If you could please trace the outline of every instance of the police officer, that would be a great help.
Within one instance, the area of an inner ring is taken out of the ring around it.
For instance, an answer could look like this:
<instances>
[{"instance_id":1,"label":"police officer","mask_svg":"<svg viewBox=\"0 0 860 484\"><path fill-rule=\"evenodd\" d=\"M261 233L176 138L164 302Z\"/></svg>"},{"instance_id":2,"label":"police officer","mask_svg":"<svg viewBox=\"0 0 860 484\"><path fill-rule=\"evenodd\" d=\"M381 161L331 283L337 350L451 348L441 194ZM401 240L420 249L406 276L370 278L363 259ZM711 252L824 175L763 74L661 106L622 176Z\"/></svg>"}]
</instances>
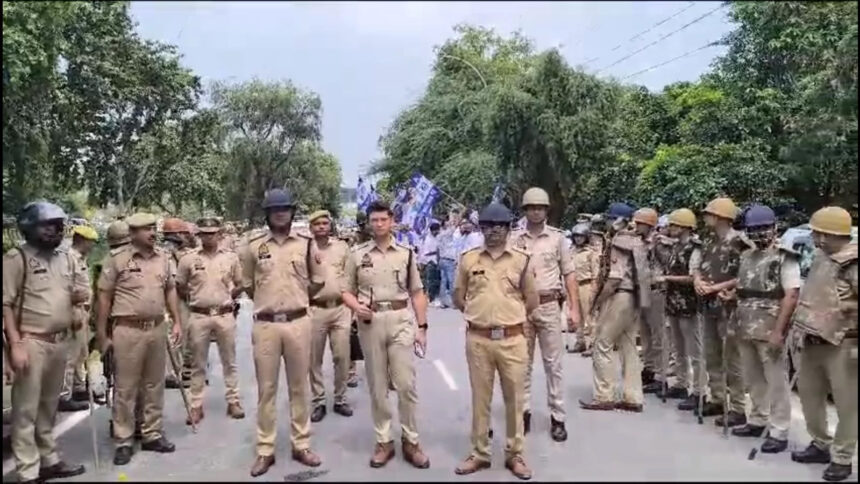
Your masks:
<instances>
[{"instance_id":1,"label":"police officer","mask_svg":"<svg viewBox=\"0 0 860 484\"><path fill-rule=\"evenodd\" d=\"M787 449L787 437L791 419L790 391L787 372L787 362L784 342L789 321L797 302L800 284L800 268L795 253L776 244L776 216L770 208L762 205L752 205L744 215L745 233L756 248L741 253L736 290L731 290L728 296L736 295L738 302L735 316L738 327L738 346L753 407L746 425L732 429L732 435L744 437L760 437L770 423L768 435L760 450L765 453L777 453Z\"/></svg>"},{"instance_id":2,"label":"police officer","mask_svg":"<svg viewBox=\"0 0 860 484\"><path fill-rule=\"evenodd\" d=\"M590 229L588 223L581 222L572 227L572 239L573 245L572 254L578 288L578 292L581 314L583 319L576 332L576 344L568 346L568 352L579 353L586 351L591 347L593 334L593 320L591 316L591 305L593 298L593 291L600 268L600 251L588 242Z\"/></svg>"},{"instance_id":3,"label":"police officer","mask_svg":"<svg viewBox=\"0 0 860 484\"><path fill-rule=\"evenodd\" d=\"M721 415L728 404L728 421L724 423L722 415L716 421L716 425L731 427L746 424L744 386L742 376L742 370L735 329L731 322L736 302L732 300L724 300L717 296L722 291L735 287L741 251L754 247L744 234L731 228L738 209L730 198L717 198L708 203L704 211L704 221L710 235L703 244L700 266L694 273L694 288L702 301L702 315L704 322L703 341L712 402L705 404L701 410L703 416Z\"/></svg>"},{"instance_id":4,"label":"police officer","mask_svg":"<svg viewBox=\"0 0 860 484\"><path fill-rule=\"evenodd\" d=\"M181 325L183 336L181 351L176 352L178 366L182 369L182 375L176 375L170 361L166 361L166 387L173 389L179 388L180 384L186 387L190 386L191 362L190 339L187 334L188 322L190 314L186 297L180 297L179 302ZM173 259L174 266L178 267L180 259L185 255L193 251L193 238L191 234L191 226L183 220L178 218L166 218L162 224L162 232L164 239L163 247Z\"/></svg>"},{"instance_id":5,"label":"police officer","mask_svg":"<svg viewBox=\"0 0 860 484\"><path fill-rule=\"evenodd\" d=\"M506 411L507 437L505 448L505 466L519 479L531 479L531 472L523 459L524 438L522 416L523 392L523 379L528 357L527 343L523 335L523 327L528 313L537 308L538 300L533 269L529 269L529 255L516 247L506 247L512 214L503 204L491 203L480 212L479 222L484 238L484 246L465 252L461 257L455 284L454 303L464 314L468 327L466 339L466 353L472 392L472 454L454 470L460 476L491 467L489 428L495 373L499 373Z\"/></svg>"},{"instance_id":6,"label":"police officer","mask_svg":"<svg viewBox=\"0 0 860 484\"><path fill-rule=\"evenodd\" d=\"M309 298L319 283L311 262L313 255L312 240L291 230L296 203L288 190L274 189L268 192L263 202L268 230L250 240L241 257L243 269L243 287L254 302L255 312L252 336L258 395L256 458L250 472L253 477L266 473L275 461L275 451L277 403L276 399L281 363L283 359L287 378L291 425L290 439L292 459L310 467L320 466L321 460L310 448L309 376L311 356L311 320L308 314Z\"/></svg>"},{"instance_id":7,"label":"police officer","mask_svg":"<svg viewBox=\"0 0 860 484\"><path fill-rule=\"evenodd\" d=\"M87 271L69 252L60 248L67 216L59 206L43 201L28 203L19 214L18 227L25 240L23 245L8 252L3 259L3 322L5 336L10 348L9 361L15 374L12 391L11 445L19 482L41 482L46 479L68 477L84 473L84 466L68 464L59 458L53 433L53 426L68 353L68 346L73 320L73 306L88 301L91 293Z\"/></svg>"},{"instance_id":8,"label":"police officer","mask_svg":"<svg viewBox=\"0 0 860 484\"><path fill-rule=\"evenodd\" d=\"M672 241L658 232L659 226L649 234L648 245L648 253L649 269L653 279L651 285L650 305L644 313L640 325L640 335L642 350L643 372L653 375L653 381L643 385L643 393L662 393L668 371L668 356L669 350L666 335L665 305L666 289L665 282L662 278L668 264L672 246ZM659 225L659 217L657 223Z\"/></svg>"},{"instance_id":9,"label":"police officer","mask_svg":"<svg viewBox=\"0 0 860 484\"><path fill-rule=\"evenodd\" d=\"M113 428L116 448L114 458L114 465L125 465L131 460L134 419L138 394L143 401L142 450L163 453L174 452L175 446L164 437L162 415L164 400L164 376L168 333L163 328L165 309L172 319L171 337L176 341L181 338L178 303L174 280L176 268L169 254L156 247L156 217L147 213L136 213L126 220L131 232L131 244L128 249L112 253L105 264L98 283L97 336L103 353L113 346L115 374L115 400L113 408ZM108 318L112 320L112 335L108 339L107 326Z\"/></svg>"},{"instance_id":10,"label":"police officer","mask_svg":"<svg viewBox=\"0 0 860 484\"><path fill-rule=\"evenodd\" d=\"M550 410L551 434L552 439L559 442L567 440L562 382L562 360L563 340L561 328L561 307L565 297L562 293L562 278L564 282L569 309L568 319L569 331L574 332L581 321L578 288L573 262L562 231L545 224L550 203L548 195L542 188L532 187L524 193L521 205L526 214L526 226L510 235L514 246L531 253L530 263L535 273L540 305L530 316L524 327L529 350L529 362L525 379L524 430L527 434L530 430L530 405L532 368L536 337L539 343L547 382L547 399Z\"/></svg>"},{"instance_id":11,"label":"police officer","mask_svg":"<svg viewBox=\"0 0 860 484\"><path fill-rule=\"evenodd\" d=\"M369 466L376 468L384 466L395 454L394 443L391 437L391 415L388 402L388 382L390 377L399 400L398 413L402 430L402 449L405 459L417 468L429 468L430 461L419 445L416 414L418 398L412 352L423 358L427 343L426 298L418 271L416 258L410 249L396 243L392 234L393 212L388 204L377 200L368 207L368 217L374 236L373 240L357 246L351 251L345 270L346 284L342 295L345 302L358 318L359 337L365 360L366 375L371 398L371 411L374 423L376 445ZM417 328L407 309L410 298L414 309Z\"/></svg>"},{"instance_id":12,"label":"police officer","mask_svg":"<svg viewBox=\"0 0 860 484\"><path fill-rule=\"evenodd\" d=\"M362 361L364 357L362 353L358 337L358 332L357 319L353 316L351 323L350 342L350 365L347 386L351 388L357 387L358 383L357 371L356 370L357 361ZM371 240L372 236L370 229L367 225L367 214L363 212L358 212L356 216L357 229L354 235L352 247L362 244Z\"/></svg>"},{"instance_id":13,"label":"police officer","mask_svg":"<svg viewBox=\"0 0 860 484\"><path fill-rule=\"evenodd\" d=\"M809 223L817 249L806 281L801 291L792 326L801 335L803 348L798 366L798 389L807 428L813 440L806 450L792 453L792 460L801 463L829 463L822 477L828 481L842 481L852 474L852 462L857 444L858 344L858 255L857 244L851 240L851 217L847 211L838 207L825 207L814 213ZM835 434L831 437L828 429L826 409L828 391L832 392L838 418Z\"/></svg>"},{"instance_id":14,"label":"police officer","mask_svg":"<svg viewBox=\"0 0 860 484\"><path fill-rule=\"evenodd\" d=\"M350 357L350 334L351 312L344 306L341 291L343 286L344 270L349 253L349 247L342 241L331 236L331 214L325 210L319 210L310 215L309 220L316 250L312 263L324 277L323 287L311 299L312 344L311 351L311 368L310 377L313 402L312 422L318 422L326 416L325 386L322 371L326 340L329 340L334 367L334 398L333 411L345 417L352 416L353 412L346 400L346 381L348 376Z\"/></svg>"},{"instance_id":15,"label":"police officer","mask_svg":"<svg viewBox=\"0 0 860 484\"><path fill-rule=\"evenodd\" d=\"M59 403L59 411L76 411L89 409L88 400L86 359L88 355L90 308L90 300L74 306L72 328L73 336L69 341L69 357L66 365L63 390ZM73 228L72 245L69 251L81 267L89 273L87 258L99 236L91 226L79 225Z\"/></svg>"},{"instance_id":16,"label":"police officer","mask_svg":"<svg viewBox=\"0 0 860 484\"><path fill-rule=\"evenodd\" d=\"M700 243L693 233L696 226L695 214L687 208L681 208L670 213L668 217L668 235L673 243L665 273L662 277L656 277L654 281L666 283L666 316L677 353L676 362L677 370L674 374L677 378L675 385L669 388L667 397L684 400L678 404L678 410L698 410L699 398L705 388L703 359L702 332L697 320L698 299L693 287L692 271L699 266L701 258Z\"/></svg>"},{"instance_id":17,"label":"police officer","mask_svg":"<svg viewBox=\"0 0 860 484\"><path fill-rule=\"evenodd\" d=\"M242 272L238 257L234 252L220 247L221 221L214 217L203 217L198 222L202 246L200 250L186 255L180 260L177 272L177 289L182 298L189 301L190 315L187 334L190 340L193 370L191 377L190 396L191 411L187 424L196 424L204 418L203 405L207 360L211 339L213 335L219 351L223 373L228 417L241 420L245 415L240 403L235 348L236 322L235 313L239 305L235 300L242 291Z\"/></svg>"},{"instance_id":18,"label":"police officer","mask_svg":"<svg viewBox=\"0 0 860 484\"><path fill-rule=\"evenodd\" d=\"M616 408L633 412L641 412L643 398L639 359L635 342L639 322L649 305L651 279L647 259L648 248L645 240L658 221L654 209L644 208L633 213L634 230L622 230L614 236L611 243L610 264L607 280L595 303L596 307L602 307L599 315L600 319L595 340L593 360L594 388L593 397L590 402L580 401L580 407L589 410L611 410ZM612 368L611 351L617 345L623 374L622 399L619 403L614 399L616 375ZM625 221L616 220L616 226L620 228Z\"/></svg>"}]
</instances>

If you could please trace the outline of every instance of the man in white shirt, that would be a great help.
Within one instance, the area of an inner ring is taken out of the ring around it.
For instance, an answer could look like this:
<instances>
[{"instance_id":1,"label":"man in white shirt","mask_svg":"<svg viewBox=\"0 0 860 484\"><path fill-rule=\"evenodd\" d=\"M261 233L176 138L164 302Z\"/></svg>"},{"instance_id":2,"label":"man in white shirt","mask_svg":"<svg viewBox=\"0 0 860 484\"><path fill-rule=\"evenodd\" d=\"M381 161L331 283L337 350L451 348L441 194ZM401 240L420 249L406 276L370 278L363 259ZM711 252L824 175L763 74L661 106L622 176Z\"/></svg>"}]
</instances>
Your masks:
<instances>
[{"instance_id":1,"label":"man in white shirt","mask_svg":"<svg viewBox=\"0 0 860 484\"><path fill-rule=\"evenodd\" d=\"M469 220L463 220L460 225L460 232L462 237L459 240L457 255L457 259L459 262L459 256L464 252L482 246L484 242L483 236L480 232L475 230L474 224Z\"/></svg>"},{"instance_id":2,"label":"man in white shirt","mask_svg":"<svg viewBox=\"0 0 860 484\"><path fill-rule=\"evenodd\" d=\"M456 212L451 212L448 217L445 229L436 237L439 256L440 285L439 296L439 301L442 307L446 308L452 306L452 300L455 272L458 257L459 257L458 247L461 236L458 226L459 224L459 214Z\"/></svg>"},{"instance_id":3,"label":"man in white shirt","mask_svg":"<svg viewBox=\"0 0 860 484\"><path fill-rule=\"evenodd\" d=\"M438 222L433 221L430 225L430 230L419 244L418 262L420 271L428 299L430 300L431 306L440 307L438 299L440 277L438 264L439 256L437 236L440 230L440 226Z\"/></svg>"}]
</instances>

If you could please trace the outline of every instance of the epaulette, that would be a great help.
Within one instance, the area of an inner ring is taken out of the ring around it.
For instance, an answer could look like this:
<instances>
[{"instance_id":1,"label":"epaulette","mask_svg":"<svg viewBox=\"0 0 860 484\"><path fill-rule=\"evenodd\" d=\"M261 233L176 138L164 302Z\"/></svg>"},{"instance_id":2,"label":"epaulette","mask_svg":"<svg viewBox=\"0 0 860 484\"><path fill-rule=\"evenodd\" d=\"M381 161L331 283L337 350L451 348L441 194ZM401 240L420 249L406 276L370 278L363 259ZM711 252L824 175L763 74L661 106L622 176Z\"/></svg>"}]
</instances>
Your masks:
<instances>
[{"instance_id":1,"label":"epaulette","mask_svg":"<svg viewBox=\"0 0 860 484\"><path fill-rule=\"evenodd\" d=\"M131 246L128 245L124 245L119 247L114 248L109 251L110 256L114 256L126 250Z\"/></svg>"},{"instance_id":2,"label":"epaulette","mask_svg":"<svg viewBox=\"0 0 860 484\"><path fill-rule=\"evenodd\" d=\"M255 241L263 237L267 234L267 231L263 230L256 233L252 233L254 232L248 234L247 239L248 243L254 242Z\"/></svg>"},{"instance_id":3,"label":"epaulette","mask_svg":"<svg viewBox=\"0 0 860 484\"><path fill-rule=\"evenodd\" d=\"M549 225L545 225L545 229L551 232L563 233L564 232L560 229Z\"/></svg>"},{"instance_id":4,"label":"epaulette","mask_svg":"<svg viewBox=\"0 0 860 484\"><path fill-rule=\"evenodd\" d=\"M296 234L295 235L301 238L307 239L311 239L313 237L309 234L304 232L298 231L294 233Z\"/></svg>"},{"instance_id":5,"label":"epaulette","mask_svg":"<svg viewBox=\"0 0 860 484\"><path fill-rule=\"evenodd\" d=\"M624 231L616 234L613 238L611 243L613 247L615 247L621 250L632 251L641 241L635 233L631 231Z\"/></svg>"},{"instance_id":6,"label":"epaulette","mask_svg":"<svg viewBox=\"0 0 860 484\"><path fill-rule=\"evenodd\" d=\"M408 245L402 243L395 240L393 243L393 245L394 245L405 250L412 250L412 248Z\"/></svg>"},{"instance_id":7,"label":"epaulette","mask_svg":"<svg viewBox=\"0 0 860 484\"><path fill-rule=\"evenodd\" d=\"M858 259L858 247L856 243L849 243L838 252L829 256L834 260L834 261L841 265L855 261Z\"/></svg>"},{"instance_id":8,"label":"epaulette","mask_svg":"<svg viewBox=\"0 0 860 484\"><path fill-rule=\"evenodd\" d=\"M364 242L358 243L351 247L351 252L356 252L365 248L370 244L370 241L368 241Z\"/></svg>"},{"instance_id":9,"label":"epaulette","mask_svg":"<svg viewBox=\"0 0 860 484\"><path fill-rule=\"evenodd\" d=\"M512 252L516 252L521 254L527 257L531 257L531 253L528 251L519 247L511 246L510 248Z\"/></svg>"}]
</instances>

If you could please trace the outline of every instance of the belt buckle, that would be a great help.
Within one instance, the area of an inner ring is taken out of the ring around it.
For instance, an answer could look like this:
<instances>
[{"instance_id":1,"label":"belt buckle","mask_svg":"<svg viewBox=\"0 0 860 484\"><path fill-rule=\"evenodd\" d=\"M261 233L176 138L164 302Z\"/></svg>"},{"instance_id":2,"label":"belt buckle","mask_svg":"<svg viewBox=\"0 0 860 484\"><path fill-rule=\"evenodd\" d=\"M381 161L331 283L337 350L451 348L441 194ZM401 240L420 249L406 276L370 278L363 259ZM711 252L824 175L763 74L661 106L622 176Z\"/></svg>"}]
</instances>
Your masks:
<instances>
[{"instance_id":1,"label":"belt buckle","mask_svg":"<svg viewBox=\"0 0 860 484\"><path fill-rule=\"evenodd\" d=\"M273 315L273 322L278 322L282 323L288 321L287 316L285 313L277 313Z\"/></svg>"},{"instance_id":2,"label":"belt buckle","mask_svg":"<svg viewBox=\"0 0 860 484\"><path fill-rule=\"evenodd\" d=\"M216 316L218 312L219 308L217 307L210 307L208 310L208 315L211 316Z\"/></svg>"},{"instance_id":3,"label":"belt buckle","mask_svg":"<svg viewBox=\"0 0 860 484\"><path fill-rule=\"evenodd\" d=\"M501 327L496 327L498 328L491 328L490 331L490 339L493 340L499 340L504 338L505 334L505 330Z\"/></svg>"},{"instance_id":4,"label":"belt buckle","mask_svg":"<svg viewBox=\"0 0 860 484\"><path fill-rule=\"evenodd\" d=\"M385 302L381 302L377 303L377 307L378 307L380 311L388 311L392 309L392 303L388 301L383 301Z\"/></svg>"},{"instance_id":5,"label":"belt buckle","mask_svg":"<svg viewBox=\"0 0 860 484\"><path fill-rule=\"evenodd\" d=\"M141 329L145 331L148 331L154 327L154 321L150 320L146 321L142 321L141 324Z\"/></svg>"}]
</instances>

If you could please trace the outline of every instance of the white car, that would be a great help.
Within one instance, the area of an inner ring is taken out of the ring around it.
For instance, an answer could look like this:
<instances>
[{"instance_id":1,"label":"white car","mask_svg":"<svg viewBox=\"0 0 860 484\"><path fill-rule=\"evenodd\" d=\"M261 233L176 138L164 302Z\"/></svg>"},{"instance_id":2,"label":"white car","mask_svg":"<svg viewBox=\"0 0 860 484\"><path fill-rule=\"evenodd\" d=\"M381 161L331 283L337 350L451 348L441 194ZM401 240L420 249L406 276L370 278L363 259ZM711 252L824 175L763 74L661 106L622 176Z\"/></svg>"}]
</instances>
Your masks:
<instances>
[{"instance_id":1,"label":"white car","mask_svg":"<svg viewBox=\"0 0 860 484\"><path fill-rule=\"evenodd\" d=\"M812 231L807 223L799 226L787 229L780 239L780 244L793 250L800 254L800 262L801 276L805 279L812 262L812 256L815 248L812 239ZM858 237L858 226L853 226L851 232L852 242L857 243Z\"/></svg>"}]
</instances>

